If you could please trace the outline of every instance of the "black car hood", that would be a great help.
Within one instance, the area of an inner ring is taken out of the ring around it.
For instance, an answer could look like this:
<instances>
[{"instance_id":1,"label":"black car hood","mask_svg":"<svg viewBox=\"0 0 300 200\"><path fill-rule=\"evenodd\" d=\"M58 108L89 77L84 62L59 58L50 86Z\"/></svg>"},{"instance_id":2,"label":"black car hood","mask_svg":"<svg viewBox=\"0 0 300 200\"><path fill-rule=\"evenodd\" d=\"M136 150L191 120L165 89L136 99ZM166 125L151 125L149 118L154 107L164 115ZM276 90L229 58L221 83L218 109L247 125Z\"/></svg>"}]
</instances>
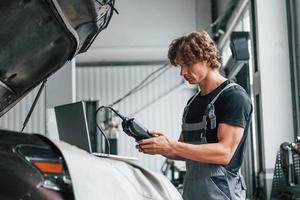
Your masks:
<instances>
[{"instance_id":1,"label":"black car hood","mask_svg":"<svg viewBox=\"0 0 300 200\"><path fill-rule=\"evenodd\" d=\"M0 34L0 117L6 112L36 86L64 65L69 60L78 54L86 51L100 31L106 28L113 13L114 0L14 0L0 0L0 25L1 29Z\"/></svg>"}]
</instances>

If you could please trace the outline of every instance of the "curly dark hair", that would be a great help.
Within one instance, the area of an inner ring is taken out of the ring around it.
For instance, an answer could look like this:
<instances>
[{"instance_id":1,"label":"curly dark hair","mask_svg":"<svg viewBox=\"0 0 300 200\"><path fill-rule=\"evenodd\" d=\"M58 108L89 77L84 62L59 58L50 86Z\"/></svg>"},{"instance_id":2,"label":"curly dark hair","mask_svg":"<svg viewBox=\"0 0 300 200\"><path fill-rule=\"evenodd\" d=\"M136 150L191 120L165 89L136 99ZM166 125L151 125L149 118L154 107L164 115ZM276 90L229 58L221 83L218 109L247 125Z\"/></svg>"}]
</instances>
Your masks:
<instances>
[{"instance_id":1,"label":"curly dark hair","mask_svg":"<svg viewBox=\"0 0 300 200\"><path fill-rule=\"evenodd\" d=\"M177 62L176 64L176 59L179 47L183 41L186 37L187 36L182 36L178 38L174 40L173 40L169 46L168 54L168 58L171 64L175 66L179 64Z\"/></svg>"},{"instance_id":2,"label":"curly dark hair","mask_svg":"<svg viewBox=\"0 0 300 200\"><path fill-rule=\"evenodd\" d=\"M188 65L193 64L200 61L207 61L210 63L210 67L215 68L220 68L221 65L219 61L221 57L216 45L207 32L204 31L200 32L192 32L185 36L180 37L177 39L173 40L169 47L168 56L171 64L175 66L178 65Z\"/></svg>"}]
</instances>

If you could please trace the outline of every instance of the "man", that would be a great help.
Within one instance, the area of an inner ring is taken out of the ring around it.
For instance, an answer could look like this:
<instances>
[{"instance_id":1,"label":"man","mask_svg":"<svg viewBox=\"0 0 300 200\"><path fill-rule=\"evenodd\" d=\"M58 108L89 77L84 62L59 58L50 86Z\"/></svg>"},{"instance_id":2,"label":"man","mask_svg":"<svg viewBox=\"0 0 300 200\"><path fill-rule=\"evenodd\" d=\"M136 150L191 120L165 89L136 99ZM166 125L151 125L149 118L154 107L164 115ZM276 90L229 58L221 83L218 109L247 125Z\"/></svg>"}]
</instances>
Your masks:
<instances>
[{"instance_id":1,"label":"man","mask_svg":"<svg viewBox=\"0 0 300 200\"><path fill-rule=\"evenodd\" d=\"M178 38L171 43L168 54L171 65L179 65L181 69L180 75L191 84L195 84L199 85L200 91L189 100L184 112L182 122L182 131L178 141L171 140L164 132L155 130L149 131L149 133L158 136L152 138L139 141L137 147L141 151L147 154L159 154L171 159L180 159L186 161L186 173L184 184L183 198L186 200L194 200L199 199L208 200L245 199L245 184L243 179L239 172L242 161L246 138L249 125L251 119L252 107L250 99L242 87L224 78L219 72L220 66L220 56L215 44L206 32L193 32L185 36Z\"/></svg>"}]
</instances>

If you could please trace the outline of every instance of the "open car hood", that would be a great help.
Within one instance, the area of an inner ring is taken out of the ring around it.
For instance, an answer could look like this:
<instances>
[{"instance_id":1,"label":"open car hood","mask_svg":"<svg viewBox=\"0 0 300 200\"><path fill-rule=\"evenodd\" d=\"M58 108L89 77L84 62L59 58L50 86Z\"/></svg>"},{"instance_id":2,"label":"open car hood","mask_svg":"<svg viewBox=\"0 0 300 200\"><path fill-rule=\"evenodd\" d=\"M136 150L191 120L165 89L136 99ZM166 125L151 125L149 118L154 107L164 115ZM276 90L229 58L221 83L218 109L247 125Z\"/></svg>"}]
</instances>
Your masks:
<instances>
[{"instance_id":1,"label":"open car hood","mask_svg":"<svg viewBox=\"0 0 300 200\"><path fill-rule=\"evenodd\" d=\"M36 86L64 65L67 61L72 59L74 56L87 50L99 32L106 28L113 14L114 0L0 0L0 25L1 29L0 34L0 117L4 114Z\"/></svg>"}]
</instances>

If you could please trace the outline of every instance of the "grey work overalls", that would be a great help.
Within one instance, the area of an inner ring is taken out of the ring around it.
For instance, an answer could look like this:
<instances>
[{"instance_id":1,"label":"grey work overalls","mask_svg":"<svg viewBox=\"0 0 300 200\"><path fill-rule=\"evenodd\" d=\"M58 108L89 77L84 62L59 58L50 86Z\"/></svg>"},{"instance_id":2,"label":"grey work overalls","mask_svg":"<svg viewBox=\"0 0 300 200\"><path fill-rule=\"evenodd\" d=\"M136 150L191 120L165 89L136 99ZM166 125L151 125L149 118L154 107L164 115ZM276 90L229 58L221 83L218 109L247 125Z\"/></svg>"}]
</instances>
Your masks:
<instances>
[{"instance_id":1,"label":"grey work overalls","mask_svg":"<svg viewBox=\"0 0 300 200\"><path fill-rule=\"evenodd\" d=\"M242 176L238 173L233 173L227 170L224 166L215 164L207 164L194 161L190 160L186 160L186 173L184 183L183 198L186 200L197 200L201 199L206 200L238 200L245 199L245 184ZM214 114L214 103L222 92L229 88L238 84L230 83L224 87L208 105L204 115L201 122L197 123L186 123L186 116L190 105L198 94L195 95L185 108L182 121L182 132L185 143L198 144L203 144L207 143L206 139L207 121L207 117L209 118L211 126L210 127L211 129L216 128L216 118Z\"/></svg>"}]
</instances>

